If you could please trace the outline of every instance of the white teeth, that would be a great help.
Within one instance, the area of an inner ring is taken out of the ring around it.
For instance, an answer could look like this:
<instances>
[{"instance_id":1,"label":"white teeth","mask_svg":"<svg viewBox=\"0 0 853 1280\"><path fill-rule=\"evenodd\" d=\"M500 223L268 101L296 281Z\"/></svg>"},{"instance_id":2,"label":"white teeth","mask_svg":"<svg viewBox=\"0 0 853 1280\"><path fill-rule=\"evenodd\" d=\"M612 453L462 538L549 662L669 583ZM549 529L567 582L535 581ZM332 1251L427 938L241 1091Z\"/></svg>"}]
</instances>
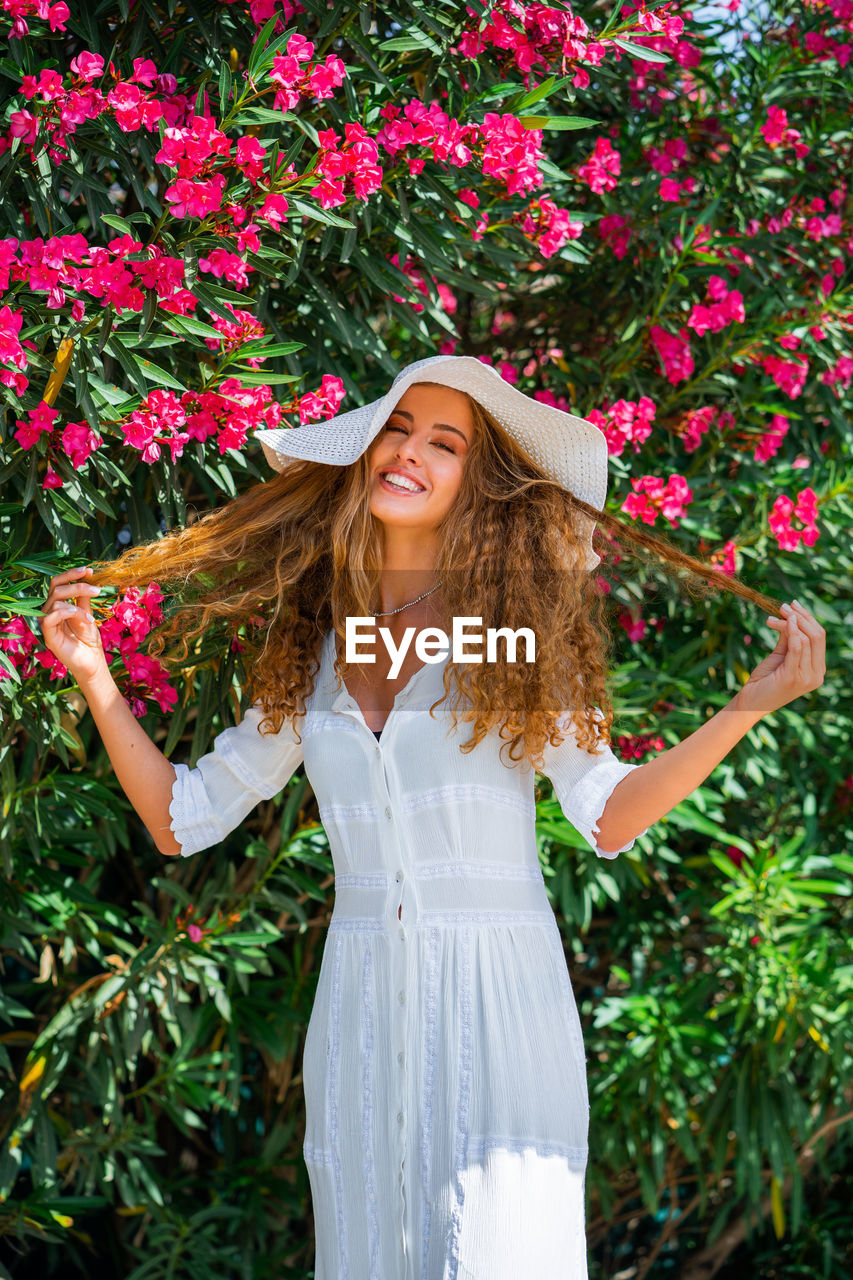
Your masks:
<instances>
[{"instance_id":1,"label":"white teeth","mask_svg":"<svg viewBox=\"0 0 853 1280\"><path fill-rule=\"evenodd\" d=\"M387 483L395 487L406 491L417 492L422 491L421 487L407 480L394 478L389 474L384 474L383 477Z\"/></svg>"}]
</instances>

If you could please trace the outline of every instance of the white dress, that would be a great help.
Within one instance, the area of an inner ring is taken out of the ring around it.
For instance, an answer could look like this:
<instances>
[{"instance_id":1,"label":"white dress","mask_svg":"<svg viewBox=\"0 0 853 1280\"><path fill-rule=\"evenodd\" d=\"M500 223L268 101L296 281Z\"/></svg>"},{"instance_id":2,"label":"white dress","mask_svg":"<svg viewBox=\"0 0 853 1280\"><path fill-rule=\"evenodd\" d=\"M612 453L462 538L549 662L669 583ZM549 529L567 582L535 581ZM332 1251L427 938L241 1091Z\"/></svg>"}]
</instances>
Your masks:
<instances>
[{"instance_id":1,"label":"white dress","mask_svg":"<svg viewBox=\"0 0 853 1280\"><path fill-rule=\"evenodd\" d=\"M495 729L469 755L458 752L471 727L461 723L454 736L446 702L430 717L428 707L442 696L445 660L421 667L398 694L378 743L346 686L336 688L332 630L328 631L298 744L289 721L276 736L260 736L261 708L251 707L239 725L221 732L193 770L179 763L170 808L172 830L186 856L219 842L260 801L284 789L302 759L332 851L336 892L302 1059L307 1125L303 1147L314 1207L317 1280L587 1280L584 1194L589 1109L581 1028L557 923L546 894L535 838L534 772L527 763L509 769L499 758L500 739ZM616 857L597 848L594 829L614 786L637 765L617 761L610 748L591 756L570 735L558 748L546 747L544 761L562 811L601 857Z\"/></svg>"}]
</instances>

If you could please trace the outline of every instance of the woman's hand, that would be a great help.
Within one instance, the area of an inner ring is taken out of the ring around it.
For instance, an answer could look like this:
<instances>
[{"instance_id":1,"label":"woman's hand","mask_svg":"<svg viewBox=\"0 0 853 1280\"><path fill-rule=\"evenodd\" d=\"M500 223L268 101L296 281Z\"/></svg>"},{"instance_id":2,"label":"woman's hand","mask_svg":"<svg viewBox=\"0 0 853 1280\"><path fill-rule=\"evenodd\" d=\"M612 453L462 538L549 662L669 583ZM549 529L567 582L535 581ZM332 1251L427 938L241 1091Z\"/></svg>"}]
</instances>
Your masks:
<instances>
[{"instance_id":1,"label":"woman's hand","mask_svg":"<svg viewBox=\"0 0 853 1280\"><path fill-rule=\"evenodd\" d=\"M825 677L825 632L810 612L796 601L791 605L782 605L783 619L769 617L768 626L780 630L778 642L773 651L761 662L735 697L734 701L738 707L763 714L780 708L803 694L813 691L822 685Z\"/></svg>"},{"instance_id":2,"label":"woman's hand","mask_svg":"<svg viewBox=\"0 0 853 1280\"><path fill-rule=\"evenodd\" d=\"M95 677L109 668L100 637L100 633L91 609L91 599L101 589L81 580L93 570L87 566L66 571L51 578L49 593L41 614L41 628L45 646L57 657L80 684ZM76 598L77 606L73 605L71 598Z\"/></svg>"}]
</instances>

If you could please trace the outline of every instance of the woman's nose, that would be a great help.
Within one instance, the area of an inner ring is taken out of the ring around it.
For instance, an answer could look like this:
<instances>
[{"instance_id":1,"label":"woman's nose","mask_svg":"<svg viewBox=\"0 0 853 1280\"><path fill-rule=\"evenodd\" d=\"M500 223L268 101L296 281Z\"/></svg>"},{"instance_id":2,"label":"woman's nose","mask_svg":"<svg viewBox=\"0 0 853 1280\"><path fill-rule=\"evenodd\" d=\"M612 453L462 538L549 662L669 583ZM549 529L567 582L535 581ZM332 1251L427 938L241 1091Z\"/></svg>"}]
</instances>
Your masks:
<instances>
[{"instance_id":1,"label":"woman's nose","mask_svg":"<svg viewBox=\"0 0 853 1280\"><path fill-rule=\"evenodd\" d=\"M420 453L421 447L417 442L413 443L412 436L408 435L405 438L399 441L398 446L395 452L395 457L402 462L403 460L414 461L420 466Z\"/></svg>"}]
</instances>

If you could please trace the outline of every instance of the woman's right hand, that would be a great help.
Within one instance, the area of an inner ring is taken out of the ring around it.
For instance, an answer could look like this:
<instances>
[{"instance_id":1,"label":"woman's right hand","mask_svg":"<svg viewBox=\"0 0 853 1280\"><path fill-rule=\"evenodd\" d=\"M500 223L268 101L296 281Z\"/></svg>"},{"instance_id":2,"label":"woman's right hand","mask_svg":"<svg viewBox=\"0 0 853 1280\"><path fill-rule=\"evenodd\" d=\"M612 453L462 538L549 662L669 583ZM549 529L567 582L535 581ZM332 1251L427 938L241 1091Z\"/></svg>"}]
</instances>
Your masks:
<instances>
[{"instance_id":1,"label":"woman's right hand","mask_svg":"<svg viewBox=\"0 0 853 1280\"><path fill-rule=\"evenodd\" d=\"M94 571L88 566L68 570L52 578L47 599L41 612L41 628L45 646L57 657L80 684L110 669L101 642L100 632L91 610L91 599L101 589L81 580ZM73 606L70 598L76 598L77 606Z\"/></svg>"}]
</instances>

